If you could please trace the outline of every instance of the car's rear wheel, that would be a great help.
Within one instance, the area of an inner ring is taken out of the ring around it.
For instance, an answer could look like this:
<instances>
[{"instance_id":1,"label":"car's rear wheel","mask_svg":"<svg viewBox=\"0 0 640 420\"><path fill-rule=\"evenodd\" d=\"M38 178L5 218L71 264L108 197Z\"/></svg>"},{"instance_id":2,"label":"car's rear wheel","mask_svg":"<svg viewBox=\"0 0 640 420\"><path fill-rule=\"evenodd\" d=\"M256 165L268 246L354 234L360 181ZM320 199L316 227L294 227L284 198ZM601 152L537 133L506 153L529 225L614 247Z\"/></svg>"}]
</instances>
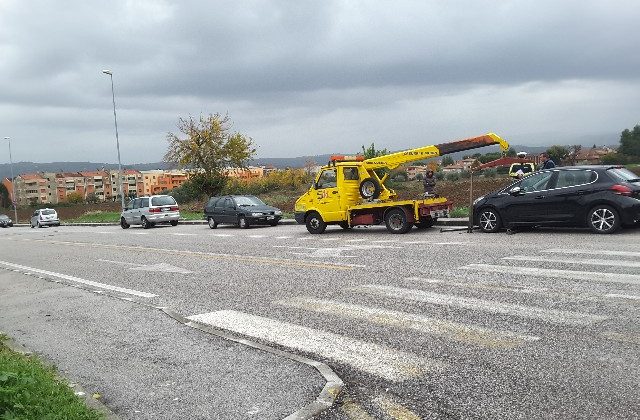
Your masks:
<instances>
[{"instance_id":1,"label":"car's rear wheel","mask_svg":"<svg viewBox=\"0 0 640 420\"><path fill-rule=\"evenodd\" d=\"M121 224L122 229L128 229L130 226L126 221L124 217L122 217L120 221L120 226Z\"/></svg>"},{"instance_id":2,"label":"car's rear wheel","mask_svg":"<svg viewBox=\"0 0 640 420\"><path fill-rule=\"evenodd\" d=\"M588 214L587 221L588 226L593 232L601 234L608 234L613 233L619 229L621 225L621 221L618 212L611 206L600 204L591 209Z\"/></svg>"},{"instance_id":3,"label":"car's rear wheel","mask_svg":"<svg viewBox=\"0 0 640 420\"><path fill-rule=\"evenodd\" d=\"M211 229L216 229L218 225L218 223L211 217L210 217L206 220L208 221L208 225L210 228Z\"/></svg>"},{"instance_id":4,"label":"car's rear wheel","mask_svg":"<svg viewBox=\"0 0 640 420\"><path fill-rule=\"evenodd\" d=\"M240 216L238 220L238 226L243 229L246 229L250 227L250 223L248 221L244 216Z\"/></svg>"},{"instance_id":5,"label":"car's rear wheel","mask_svg":"<svg viewBox=\"0 0 640 420\"><path fill-rule=\"evenodd\" d=\"M38 228L42 228L43 226L39 223L41 222L37 221L36 224Z\"/></svg>"},{"instance_id":6,"label":"car's rear wheel","mask_svg":"<svg viewBox=\"0 0 640 420\"><path fill-rule=\"evenodd\" d=\"M310 212L307 216L305 220L306 227L308 231L312 234L322 234L325 230L327 225L326 224L319 213L315 212Z\"/></svg>"},{"instance_id":7,"label":"car's rear wheel","mask_svg":"<svg viewBox=\"0 0 640 420\"><path fill-rule=\"evenodd\" d=\"M412 224L407 221L407 217L406 212L399 208L395 208L388 211L385 217L385 223L388 231L395 234L402 234L407 232L412 228Z\"/></svg>"},{"instance_id":8,"label":"car's rear wheel","mask_svg":"<svg viewBox=\"0 0 640 420\"><path fill-rule=\"evenodd\" d=\"M141 219L141 224L143 228L144 229L148 229L152 227L152 224L143 216Z\"/></svg>"},{"instance_id":9,"label":"car's rear wheel","mask_svg":"<svg viewBox=\"0 0 640 420\"><path fill-rule=\"evenodd\" d=\"M278 225L279 221L273 221L269 222L269 225L274 227Z\"/></svg>"},{"instance_id":10,"label":"car's rear wheel","mask_svg":"<svg viewBox=\"0 0 640 420\"><path fill-rule=\"evenodd\" d=\"M482 231L488 233L495 233L501 228L502 224L501 218L499 214L496 209L490 208L482 208L478 213L479 226Z\"/></svg>"},{"instance_id":11,"label":"car's rear wheel","mask_svg":"<svg viewBox=\"0 0 640 420\"><path fill-rule=\"evenodd\" d=\"M174 221L170 221L171 226L177 226L179 222L178 220L172 220Z\"/></svg>"}]
</instances>

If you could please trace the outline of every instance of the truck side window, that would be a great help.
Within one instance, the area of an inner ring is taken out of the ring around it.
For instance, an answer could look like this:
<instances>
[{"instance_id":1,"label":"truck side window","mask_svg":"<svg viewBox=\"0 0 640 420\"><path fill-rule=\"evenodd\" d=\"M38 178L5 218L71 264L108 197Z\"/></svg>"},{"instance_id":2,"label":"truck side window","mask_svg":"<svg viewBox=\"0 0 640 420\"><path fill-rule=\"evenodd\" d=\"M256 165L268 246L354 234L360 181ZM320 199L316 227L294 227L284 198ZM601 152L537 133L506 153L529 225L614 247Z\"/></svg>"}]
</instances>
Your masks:
<instances>
[{"instance_id":1,"label":"truck side window","mask_svg":"<svg viewBox=\"0 0 640 420\"><path fill-rule=\"evenodd\" d=\"M337 186L336 177L336 173L335 169L326 169L322 171L322 172L316 184L316 189L333 188Z\"/></svg>"},{"instance_id":2,"label":"truck side window","mask_svg":"<svg viewBox=\"0 0 640 420\"><path fill-rule=\"evenodd\" d=\"M353 167L344 167L343 170L344 179L347 180L359 180L358 172L357 168Z\"/></svg>"}]
</instances>

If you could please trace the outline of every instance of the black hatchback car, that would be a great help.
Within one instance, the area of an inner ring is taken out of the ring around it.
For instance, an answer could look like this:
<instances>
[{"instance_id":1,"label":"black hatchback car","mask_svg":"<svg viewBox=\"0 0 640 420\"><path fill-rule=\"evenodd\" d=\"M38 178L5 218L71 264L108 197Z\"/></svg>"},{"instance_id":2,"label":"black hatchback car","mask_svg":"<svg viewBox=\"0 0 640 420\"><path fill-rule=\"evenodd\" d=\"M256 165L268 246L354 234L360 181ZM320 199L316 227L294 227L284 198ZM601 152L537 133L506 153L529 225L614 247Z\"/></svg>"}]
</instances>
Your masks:
<instances>
[{"instance_id":1,"label":"black hatchback car","mask_svg":"<svg viewBox=\"0 0 640 420\"><path fill-rule=\"evenodd\" d=\"M227 195L229 196L213 197L205 204L204 215L211 229L215 229L220 224L233 224L246 229L252 225L267 225L276 226L282 217L282 210L268 205L255 196L247 195Z\"/></svg>"},{"instance_id":2,"label":"black hatchback car","mask_svg":"<svg viewBox=\"0 0 640 420\"><path fill-rule=\"evenodd\" d=\"M623 167L613 166L593 165L555 168L536 172L500 190L476 199L473 206L475 225L485 232L495 232L504 227L509 228L517 226L568 226L589 227L593 232L606 234L615 232L622 226L637 224L640 220L640 177Z\"/></svg>"}]
</instances>

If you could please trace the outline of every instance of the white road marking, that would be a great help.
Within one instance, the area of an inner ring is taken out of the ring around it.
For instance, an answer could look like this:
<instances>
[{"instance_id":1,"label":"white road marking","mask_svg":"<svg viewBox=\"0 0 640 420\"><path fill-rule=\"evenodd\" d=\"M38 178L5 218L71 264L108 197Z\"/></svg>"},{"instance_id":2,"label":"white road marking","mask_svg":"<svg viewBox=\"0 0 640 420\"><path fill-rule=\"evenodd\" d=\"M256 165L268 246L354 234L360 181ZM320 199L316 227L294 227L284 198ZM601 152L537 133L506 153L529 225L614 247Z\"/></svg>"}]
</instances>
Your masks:
<instances>
[{"instance_id":1,"label":"white road marking","mask_svg":"<svg viewBox=\"0 0 640 420\"><path fill-rule=\"evenodd\" d=\"M472 243L470 242L441 242L427 241L421 240L423 241L408 241L403 243L406 244L420 244L439 245L467 245Z\"/></svg>"},{"instance_id":2,"label":"white road marking","mask_svg":"<svg viewBox=\"0 0 640 420\"><path fill-rule=\"evenodd\" d=\"M461 267L463 269L493 273L512 274L542 277L571 279L572 280L581 280L633 284L637 285L640 284L640 275L603 272L577 271L569 270L561 270L557 269L509 266L494 265L486 264L471 264Z\"/></svg>"},{"instance_id":3,"label":"white road marking","mask_svg":"<svg viewBox=\"0 0 640 420\"><path fill-rule=\"evenodd\" d=\"M315 238L313 237L302 237L298 238L298 240L315 240Z\"/></svg>"},{"instance_id":4,"label":"white road marking","mask_svg":"<svg viewBox=\"0 0 640 420\"><path fill-rule=\"evenodd\" d=\"M420 420L423 418L412 411L395 401L387 396L383 395L372 399L373 404L374 403L385 413L393 420Z\"/></svg>"},{"instance_id":5,"label":"white road marking","mask_svg":"<svg viewBox=\"0 0 640 420\"><path fill-rule=\"evenodd\" d=\"M232 237L236 235L228 234L210 234L211 236L220 237Z\"/></svg>"},{"instance_id":6,"label":"white road marking","mask_svg":"<svg viewBox=\"0 0 640 420\"><path fill-rule=\"evenodd\" d=\"M409 300L444 306L452 306L466 309L477 310L491 313L509 315L537 319L554 323L576 325L586 325L608 319L603 316L584 313L572 312L506 303L452 295L448 295L419 290L379 285L366 285L356 287L352 290L361 291L387 297Z\"/></svg>"},{"instance_id":7,"label":"white road marking","mask_svg":"<svg viewBox=\"0 0 640 420\"><path fill-rule=\"evenodd\" d=\"M362 242L367 240L365 239L348 239L350 240L346 240L346 242Z\"/></svg>"},{"instance_id":8,"label":"white road marking","mask_svg":"<svg viewBox=\"0 0 640 420\"><path fill-rule=\"evenodd\" d=\"M110 290L128 294L141 297L150 298L157 296L157 295L145 292L136 291L136 290L119 287L84 279L72 276L34 268L11 263L2 261L0 261L0 264L4 265L8 267L14 268L14 271L20 270L24 270L52 277L59 278L78 283L107 290Z\"/></svg>"},{"instance_id":9,"label":"white road marking","mask_svg":"<svg viewBox=\"0 0 640 420\"><path fill-rule=\"evenodd\" d=\"M191 233L170 233L171 235L178 236L198 236L197 234Z\"/></svg>"},{"instance_id":10,"label":"white road marking","mask_svg":"<svg viewBox=\"0 0 640 420\"><path fill-rule=\"evenodd\" d=\"M92 232L90 233L106 234L114 234L117 232L101 231L94 231L96 232ZM76 233L75 231L74 233Z\"/></svg>"},{"instance_id":11,"label":"white road marking","mask_svg":"<svg viewBox=\"0 0 640 420\"><path fill-rule=\"evenodd\" d=\"M126 232L133 235L148 235L148 233L146 232Z\"/></svg>"},{"instance_id":12,"label":"white road marking","mask_svg":"<svg viewBox=\"0 0 640 420\"><path fill-rule=\"evenodd\" d=\"M173 266L169 264L165 263L157 263L159 264L148 265L144 265L134 268L129 269L132 270L139 271L160 272L174 273L187 274L192 274L193 272L188 270Z\"/></svg>"},{"instance_id":13,"label":"white road marking","mask_svg":"<svg viewBox=\"0 0 640 420\"><path fill-rule=\"evenodd\" d=\"M341 363L347 364L370 374L393 381L400 381L420 376L429 371L446 367L445 363L420 357L412 354L352 338L299 325L244 313L230 310L226 310L190 316L188 319L237 333L302 351L314 353Z\"/></svg>"},{"instance_id":14,"label":"white road marking","mask_svg":"<svg viewBox=\"0 0 640 420\"><path fill-rule=\"evenodd\" d=\"M546 253L573 254L585 254L595 256L605 255L608 256L621 256L636 257L640 257L640 252L625 251L603 250L572 249L554 248L556 249L544 250L539 252Z\"/></svg>"},{"instance_id":15,"label":"white road marking","mask_svg":"<svg viewBox=\"0 0 640 420\"><path fill-rule=\"evenodd\" d=\"M277 301L278 305L322 313L335 316L367 321L374 324L416 331L422 333L443 336L456 341L493 348L500 347L507 348L516 346L528 341L537 341L539 337L508 332L491 330L486 328L427 317L421 315L329 300L301 297Z\"/></svg>"},{"instance_id":16,"label":"white road marking","mask_svg":"<svg viewBox=\"0 0 640 420\"><path fill-rule=\"evenodd\" d=\"M567 264L594 265L599 266L622 267L627 267L636 268L640 267L640 261L607 260L599 259L586 259L564 258L553 258L547 257L527 256L518 255L514 256L503 257L502 260L519 261L548 262Z\"/></svg>"},{"instance_id":17,"label":"white road marking","mask_svg":"<svg viewBox=\"0 0 640 420\"><path fill-rule=\"evenodd\" d=\"M492 284L480 283L466 283L454 282L417 277L408 277L404 280L409 280L432 284L444 284L444 285L457 287L489 290L502 291L528 294L548 292L548 288L534 288L514 286L510 287Z\"/></svg>"},{"instance_id":18,"label":"white road marking","mask_svg":"<svg viewBox=\"0 0 640 420\"><path fill-rule=\"evenodd\" d=\"M265 235L249 235L246 237L253 238L264 238L267 236Z\"/></svg>"},{"instance_id":19,"label":"white road marking","mask_svg":"<svg viewBox=\"0 0 640 420\"><path fill-rule=\"evenodd\" d=\"M275 239L290 239L293 237L289 236L277 236L279 237L275 237Z\"/></svg>"},{"instance_id":20,"label":"white road marking","mask_svg":"<svg viewBox=\"0 0 640 420\"><path fill-rule=\"evenodd\" d=\"M604 296L611 298L618 298L632 300L640 300L640 296L638 295L634 295L618 294L610 293L612 294L607 294Z\"/></svg>"},{"instance_id":21,"label":"white road marking","mask_svg":"<svg viewBox=\"0 0 640 420\"><path fill-rule=\"evenodd\" d=\"M326 241L324 242L333 241L337 241L341 239L342 238L322 238L321 241Z\"/></svg>"}]
</instances>

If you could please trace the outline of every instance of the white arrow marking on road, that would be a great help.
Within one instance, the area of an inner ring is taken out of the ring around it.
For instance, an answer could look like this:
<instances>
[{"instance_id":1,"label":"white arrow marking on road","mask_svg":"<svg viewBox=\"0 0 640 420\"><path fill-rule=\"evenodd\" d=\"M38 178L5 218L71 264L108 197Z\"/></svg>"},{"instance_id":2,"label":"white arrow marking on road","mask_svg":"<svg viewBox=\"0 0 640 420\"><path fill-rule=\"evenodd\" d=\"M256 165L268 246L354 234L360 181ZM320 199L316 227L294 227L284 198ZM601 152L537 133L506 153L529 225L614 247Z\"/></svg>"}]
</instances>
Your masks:
<instances>
[{"instance_id":1,"label":"white arrow marking on road","mask_svg":"<svg viewBox=\"0 0 640 420\"><path fill-rule=\"evenodd\" d=\"M194 272L188 270L173 266L169 264L163 263L148 265L118 261L108 260L103 259L99 259L95 261L99 261L106 262L110 263L124 265L130 265L135 266L129 269L132 270L140 271L163 272L168 272L186 274L190 274Z\"/></svg>"},{"instance_id":2,"label":"white arrow marking on road","mask_svg":"<svg viewBox=\"0 0 640 420\"><path fill-rule=\"evenodd\" d=\"M597 259L582 259L560 258L539 257L515 255L517 256L502 257L503 260L546 262L550 262L568 264L593 265L600 266L623 267L628 267L635 268L640 267L640 262L638 261L603 260Z\"/></svg>"},{"instance_id":3,"label":"white arrow marking on road","mask_svg":"<svg viewBox=\"0 0 640 420\"><path fill-rule=\"evenodd\" d=\"M317 354L350 365L370 374L393 381L400 381L421 376L426 372L443 369L448 364L435 360L425 358L406 352L336 334L286 322L230 310L220 311L190 316L191 320L248 336L275 343L283 346Z\"/></svg>"},{"instance_id":4,"label":"white arrow marking on road","mask_svg":"<svg viewBox=\"0 0 640 420\"><path fill-rule=\"evenodd\" d=\"M103 289L110 290L142 297L149 298L157 296L158 295L115 286L105 284L76 277L39 269L15 264L7 262L0 261L0 264L17 269L25 270L40 274L63 279Z\"/></svg>"}]
</instances>

